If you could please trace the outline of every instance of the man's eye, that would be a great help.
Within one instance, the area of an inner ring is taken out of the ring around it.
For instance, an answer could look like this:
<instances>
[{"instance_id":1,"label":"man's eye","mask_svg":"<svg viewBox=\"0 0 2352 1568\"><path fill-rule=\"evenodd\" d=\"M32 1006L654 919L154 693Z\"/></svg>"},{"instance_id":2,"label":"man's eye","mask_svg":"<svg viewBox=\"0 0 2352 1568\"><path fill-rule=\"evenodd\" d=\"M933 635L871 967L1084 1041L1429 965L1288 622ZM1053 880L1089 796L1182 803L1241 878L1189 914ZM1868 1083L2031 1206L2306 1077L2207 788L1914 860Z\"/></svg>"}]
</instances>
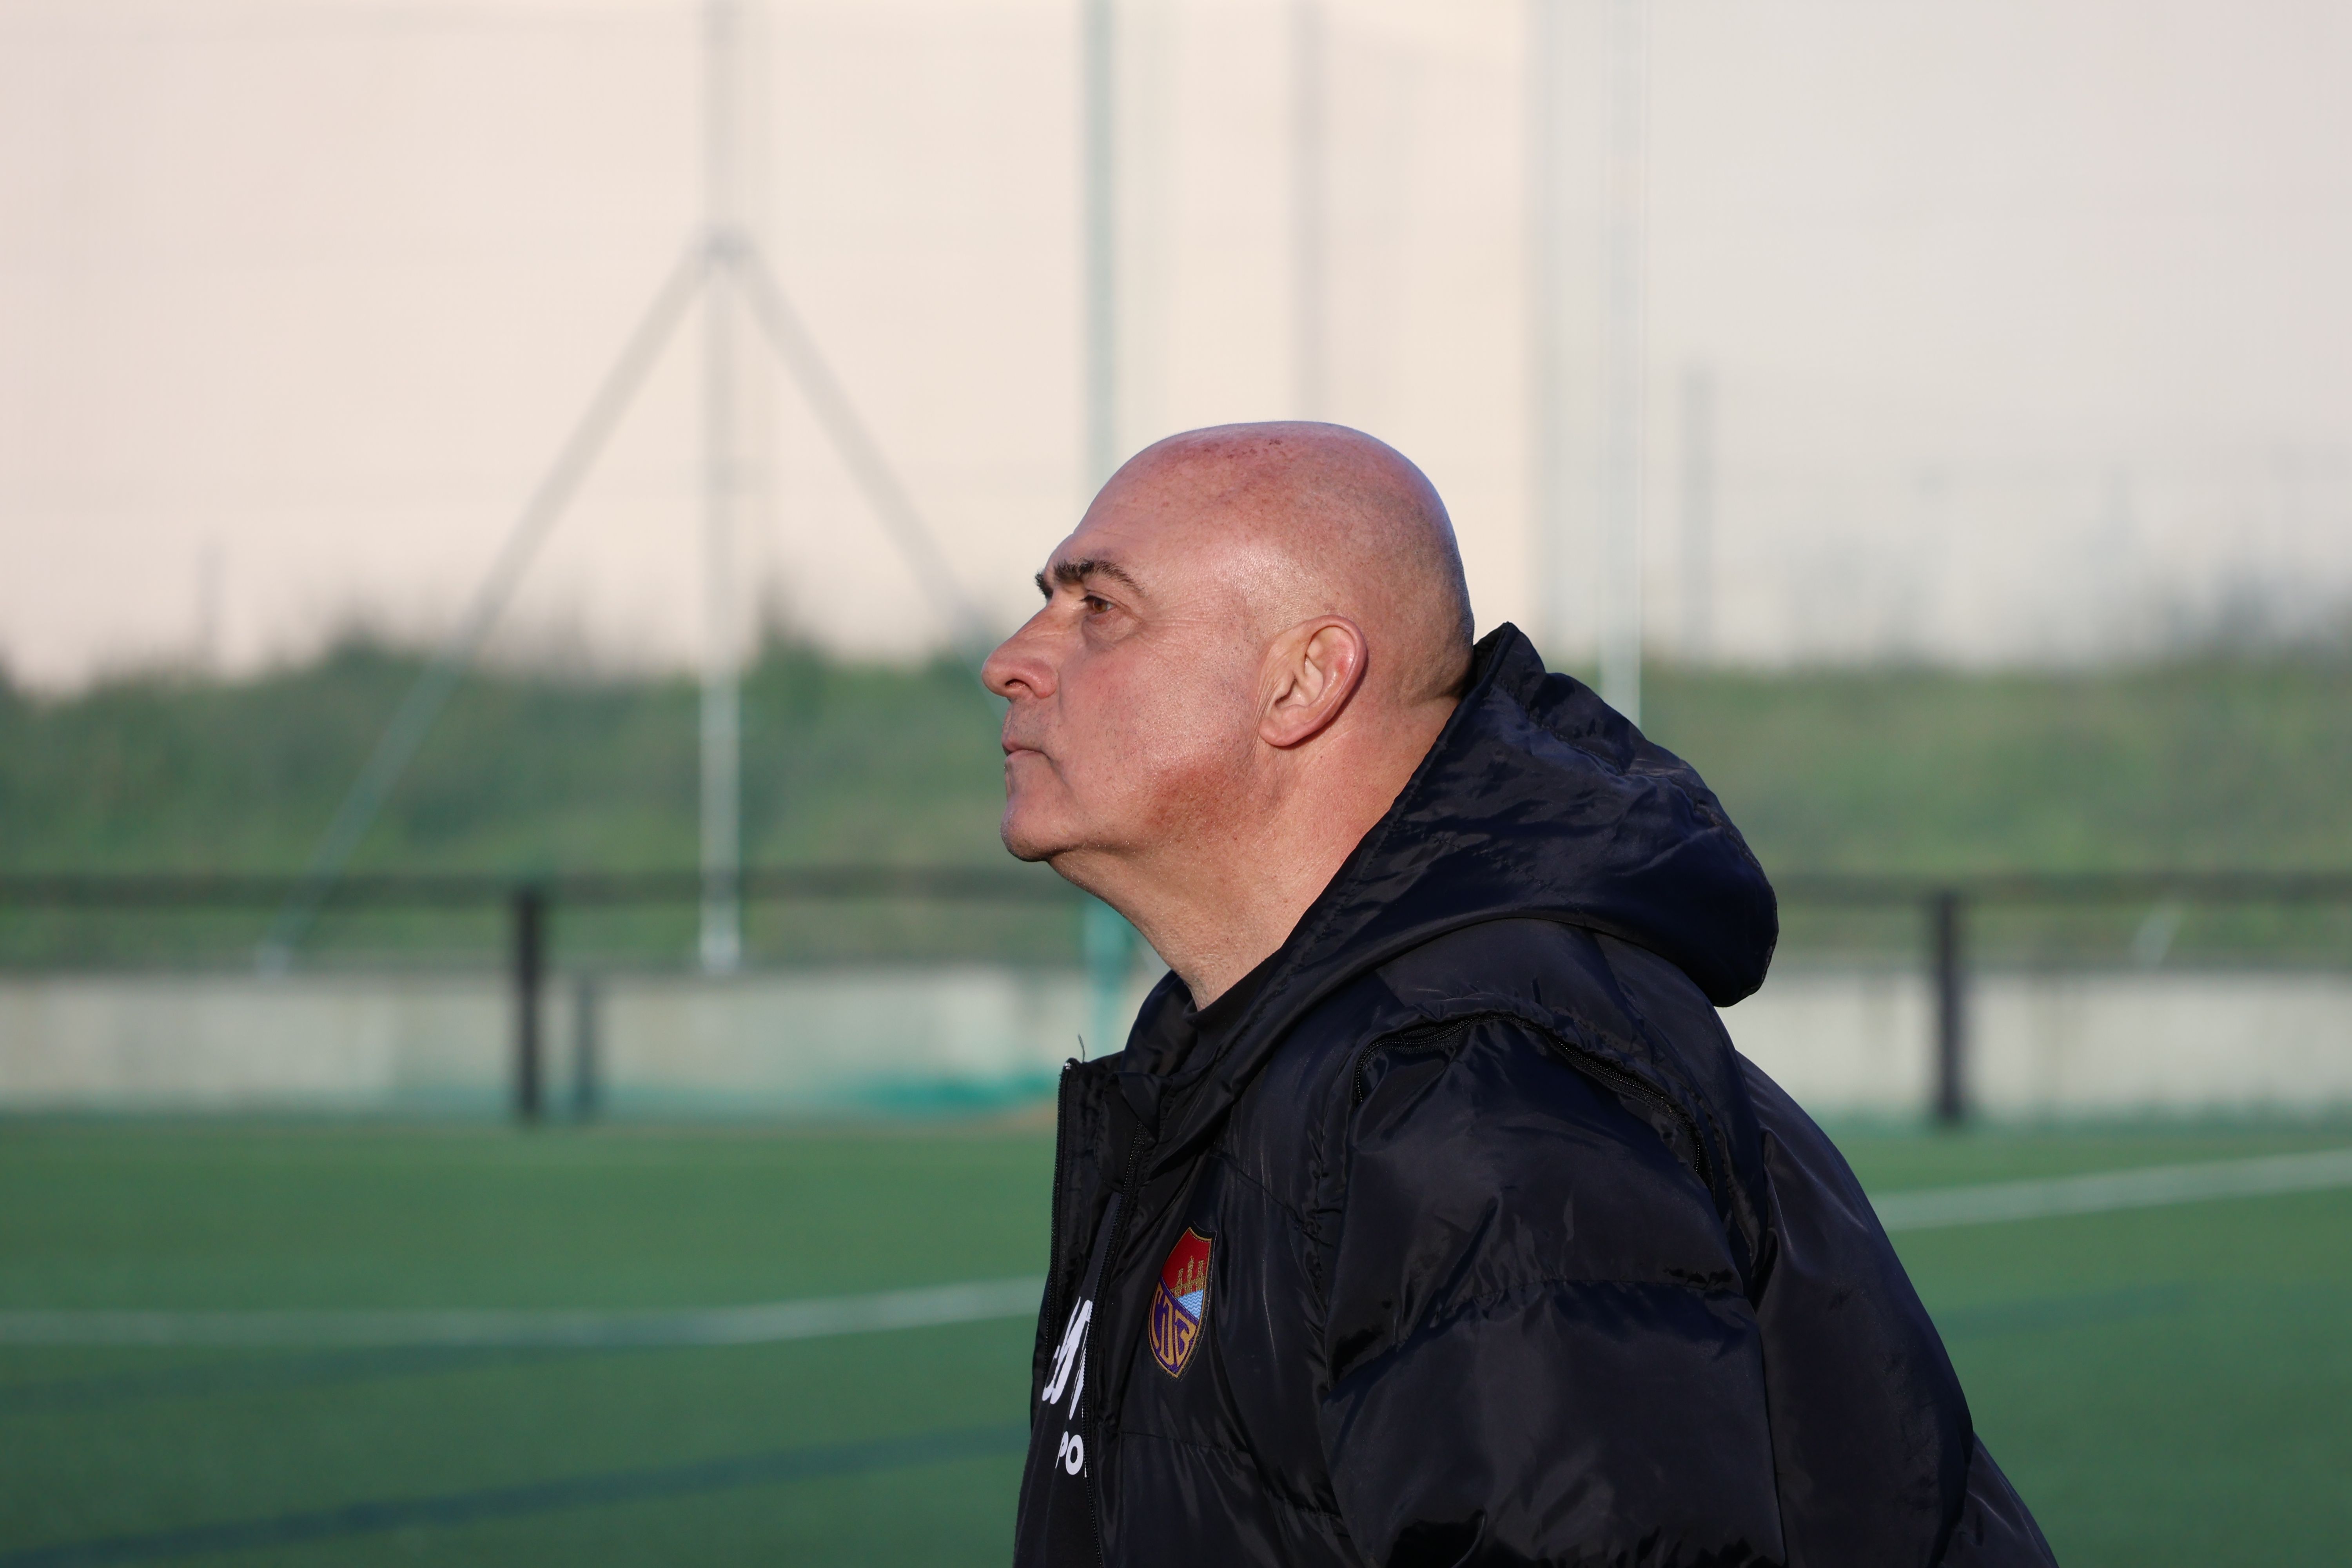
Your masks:
<instances>
[{"instance_id":1,"label":"man's eye","mask_svg":"<svg viewBox=\"0 0 2352 1568\"><path fill-rule=\"evenodd\" d=\"M1086 613L1092 615L1107 611L1111 607L1108 602L1096 595L1089 595L1082 596L1082 604Z\"/></svg>"}]
</instances>

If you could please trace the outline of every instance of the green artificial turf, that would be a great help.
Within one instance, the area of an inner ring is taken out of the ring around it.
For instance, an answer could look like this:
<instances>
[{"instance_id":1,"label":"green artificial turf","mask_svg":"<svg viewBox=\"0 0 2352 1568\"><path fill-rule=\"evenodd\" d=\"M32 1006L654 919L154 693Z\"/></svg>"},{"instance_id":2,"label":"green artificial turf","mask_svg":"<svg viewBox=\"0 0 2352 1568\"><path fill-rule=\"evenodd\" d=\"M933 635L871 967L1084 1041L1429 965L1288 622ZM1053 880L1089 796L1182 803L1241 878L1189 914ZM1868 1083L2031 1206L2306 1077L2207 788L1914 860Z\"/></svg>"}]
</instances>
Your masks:
<instances>
[{"instance_id":1,"label":"green artificial turf","mask_svg":"<svg viewBox=\"0 0 2352 1568\"><path fill-rule=\"evenodd\" d=\"M0 1348L0 1568L159 1560L222 1563L1000 1563L1007 1556L1031 1325L1015 1320L755 1346L610 1352ZM0 1128L0 1308L706 1307L1041 1272L1049 1139L1032 1131L852 1133L434 1131L18 1123ZM2352 1192L2335 1191L1922 1232L1896 1238L1968 1385L1979 1426L2069 1564L2332 1563L2352 1529L2352 1353L2339 1330L2352 1282ZM2173 1130L1844 1135L1840 1142L1878 1192L2341 1145L2352 1130Z\"/></svg>"},{"instance_id":2,"label":"green artificial turf","mask_svg":"<svg viewBox=\"0 0 2352 1568\"><path fill-rule=\"evenodd\" d=\"M2352 1189L1925 1231L1895 1237L1916 1286L1937 1319L1986 1442L2034 1509L2062 1564L2341 1563L2352 1521L2352 1346L2342 1332L2352 1294ZM1844 1140L1858 1171L1874 1191L2275 1153L2352 1144L2352 1129L2328 1131L2103 1132Z\"/></svg>"},{"instance_id":3,"label":"green artificial turf","mask_svg":"<svg viewBox=\"0 0 2352 1568\"><path fill-rule=\"evenodd\" d=\"M0 1553L211 1522L272 1521L355 1502L451 1498L569 1477L643 1478L699 1462L828 1450L894 1437L961 1433L971 1457L766 1485L714 1485L612 1507L575 1502L477 1523L338 1534L278 1549L203 1555L201 1562L369 1562L425 1556L446 1563L992 1562L1005 1555L1032 1326L1010 1321L762 1346L599 1352L0 1349ZM1040 1208L1052 1152L1038 1135L777 1136L104 1129L15 1126L0 1144L0 1306L685 1308L1043 1273L1045 1240Z\"/></svg>"}]
</instances>

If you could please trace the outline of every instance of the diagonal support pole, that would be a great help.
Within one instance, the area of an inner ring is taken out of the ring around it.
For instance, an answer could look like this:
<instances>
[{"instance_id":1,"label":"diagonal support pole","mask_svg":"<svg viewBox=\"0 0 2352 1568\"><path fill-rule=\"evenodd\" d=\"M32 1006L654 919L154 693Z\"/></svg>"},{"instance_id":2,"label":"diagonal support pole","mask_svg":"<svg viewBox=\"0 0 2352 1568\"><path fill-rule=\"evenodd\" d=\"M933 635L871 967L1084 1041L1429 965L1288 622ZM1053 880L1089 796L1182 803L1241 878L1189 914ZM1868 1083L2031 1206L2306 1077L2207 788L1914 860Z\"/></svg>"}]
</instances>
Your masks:
<instances>
[{"instance_id":1,"label":"diagonal support pole","mask_svg":"<svg viewBox=\"0 0 2352 1568\"><path fill-rule=\"evenodd\" d=\"M934 536L759 251L746 239L737 238L714 252L714 264L730 268L771 347L793 376L856 482L948 626L952 647L974 668L992 639L982 616L949 570Z\"/></svg>"},{"instance_id":2,"label":"diagonal support pole","mask_svg":"<svg viewBox=\"0 0 2352 1568\"><path fill-rule=\"evenodd\" d=\"M707 282L713 253L698 243L679 258L509 531L458 626L414 682L312 852L299 885L278 911L257 953L264 973L282 973L327 896L492 629L534 556L573 497L680 321Z\"/></svg>"}]
</instances>

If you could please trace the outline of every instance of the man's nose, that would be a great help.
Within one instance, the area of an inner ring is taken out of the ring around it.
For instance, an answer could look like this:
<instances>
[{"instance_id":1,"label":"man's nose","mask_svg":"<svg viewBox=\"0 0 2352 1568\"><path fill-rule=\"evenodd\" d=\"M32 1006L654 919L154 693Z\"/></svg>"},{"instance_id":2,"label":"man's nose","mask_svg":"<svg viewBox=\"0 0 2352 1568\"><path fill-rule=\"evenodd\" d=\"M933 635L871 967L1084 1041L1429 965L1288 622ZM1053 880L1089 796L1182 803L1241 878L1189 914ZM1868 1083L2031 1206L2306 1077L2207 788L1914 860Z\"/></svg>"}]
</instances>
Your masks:
<instances>
[{"instance_id":1,"label":"man's nose","mask_svg":"<svg viewBox=\"0 0 2352 1568\"><path fill-rule=\"evenodd\" d=\"M1053 669L1037 636L1037 617L1034 618L998 646L984 661L982 670L982 681L990 691L1009 700L1023 695L1037 699L1050 695L1054 688Z\"/></svg>"}]
</instances>

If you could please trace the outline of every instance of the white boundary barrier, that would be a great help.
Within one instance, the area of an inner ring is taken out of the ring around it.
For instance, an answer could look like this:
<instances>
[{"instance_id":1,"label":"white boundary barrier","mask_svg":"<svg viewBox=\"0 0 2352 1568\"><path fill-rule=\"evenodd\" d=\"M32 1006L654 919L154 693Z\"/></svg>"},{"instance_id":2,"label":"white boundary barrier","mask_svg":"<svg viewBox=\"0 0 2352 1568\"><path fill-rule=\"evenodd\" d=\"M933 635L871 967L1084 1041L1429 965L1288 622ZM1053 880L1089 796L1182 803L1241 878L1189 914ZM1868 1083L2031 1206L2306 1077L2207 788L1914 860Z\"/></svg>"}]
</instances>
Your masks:
<instances>
[{"instance_id":1,"label":"white boundary barrier","mask_svg":"<svg viewBox=\"0 0 2352 1568\"><path fill-rule=\"evenodd\" d=\"M2352 973L2223 971L2026 972L1975 971L1966 990L1966 1079L1970 1110L2000 1117L2256 1112L2316 1115L2352 1107ZM1935 1087L1934 994L1927 978L1914 973L1793 968L1776 974L1759 994L1725 1012L1724 1022L1739 1048L1816 1114L1918 1115L1931 1101Z\"/></svg>"},{"instance_id":2,"label":"white boundary barrier","mask_svg":"<svg viewBox=\"0 0 2352 1568\"><path fill-rule=\"evenodd\" d=\"M215 974L0 978L0 1111L498 1112L509 1103L512 996L500 976ZM755 973L730 978L616 974L597 981L594 1053L604 1107L620 1115L826 1114L1010 1103L1041 1095L1092 1024L1087 987L1077 972L969 965ZM1978 972L1968 988L1968 1080L1972 1108L1997 1117L2221 1112L2321 1114L2352 1106L2352 973L2172 972L2036 973ZM1817 1114L1919 1115L1934 1091L1933 992L1916 973L1790 968L1723 1016L1738 1045ZM574 983L560 974L547 987L544 1020L551 1109L562 1115L579 1031ZM1129 1005L1154 976L1138 974Z\"/></svg>"}]
</instances>

